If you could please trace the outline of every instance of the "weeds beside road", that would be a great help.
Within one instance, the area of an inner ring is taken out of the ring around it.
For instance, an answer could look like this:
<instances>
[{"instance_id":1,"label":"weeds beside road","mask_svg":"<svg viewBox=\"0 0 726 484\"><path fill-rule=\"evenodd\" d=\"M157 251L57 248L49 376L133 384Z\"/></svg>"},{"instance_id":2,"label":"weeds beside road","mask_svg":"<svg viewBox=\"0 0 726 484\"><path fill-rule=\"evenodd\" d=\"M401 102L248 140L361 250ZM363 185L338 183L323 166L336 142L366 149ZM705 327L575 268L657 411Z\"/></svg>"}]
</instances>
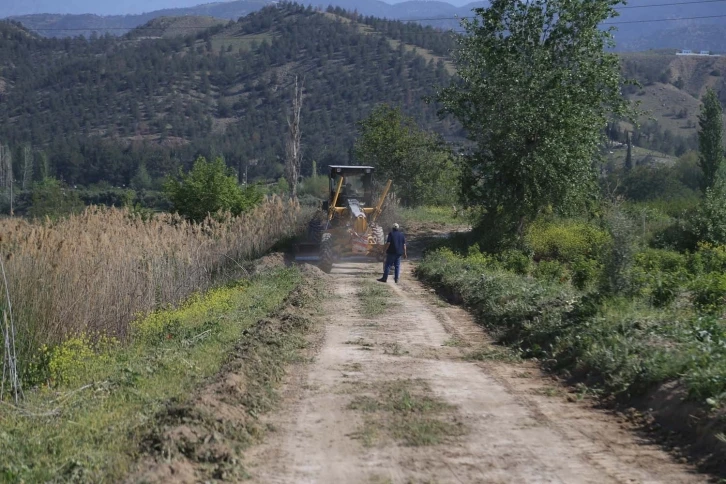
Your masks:
<instances>
[{"instance_id":1,"label":"weeds beside road","mask_svg":"<svg viewBox=\"0 0 726 484\"><path fill-rule=\"evenodd\" d=\"M184 450L174 446L174 441L163 438L171 407L183 407L193 400L198 387L230 364L230 355L239 344L244 358L252 357L256 366L248 373L241 364L236 365L240 386L234 394L242 413L251 415L269 409L274 383L280 379L282 365L293 356L289 353L304 343L301 337L309 324L304 320L282 323L272 334L264 330L270 323L265 317L286 305L309 306L316 297L315 284L295 269L278 268L247 281L242 281L194 298L176 310L156 312L137 323L132 345L109 347L94 354L73 353L71 344L56 368L64 378L55 389L40 389L26 394L27 399L21 408L0 406L0 482L44 482L56 479L80 482L117 482L132 469L143 442L154 452L163 451L166 459L184 458ZM227 438L240 449L254 437L254 418L244 426L208 428L207 434L214 432ZM289 295L307 286L305 297ZM230 443L230 456L225 465L234 457L235 447Z\"/></svg>"},{"instance_id":2,"label":"weeds beside road","mask_svg":"<svg viewBox=\"0 0 726 484\"><path fill-rule=\"evenodd\" d=\"M272 199L238 218L211 218L200 224L190 223L176 216L164 214L147 219L128 210L89 208L82 214L56 221L30 222L20 219L0 219L1 231L0 256L4 258L10 298L17 330L18 361L26 386L53 383L53 363L58 345L73 338L79 351L95 352L94 346L130 342L132 321L154 310L180 303L195 292L203 291L245 274L247 261L262 254L280 240L299 232L300 208L295 203Z\"/></svg>"},{"instance_id":3,"label":"weeds beside road","mask_svg":"<svg viewBox=\"0 0 726 484\"><path fill-rule=\"evenodd\" d=\"M686 254L634 245L627 265L617 269L620 283L628 290L624 293L609 293L606 287L611 277L608 266L613 242L607 232L583 222L562 221L532 226L526 237L529 251L510 250L495 254L481 253L476 245L466 248L457 241L442 242L450 247L429 252L416 269L418 277L451 301L465 305L500 342L513 348L522 357L539 359L544 366L591 393L648 409L656 409L652 415L663 427L684 432L680 443L697 442L701 447L695 454L708 456L704 462L710 470L723 468L718 435L726 430L722 419L726 396L726 333L722 317L726 295L720 274L726 267L726 252L721 248L702 245L695 253Z\"/></svg>"}]
</instances>

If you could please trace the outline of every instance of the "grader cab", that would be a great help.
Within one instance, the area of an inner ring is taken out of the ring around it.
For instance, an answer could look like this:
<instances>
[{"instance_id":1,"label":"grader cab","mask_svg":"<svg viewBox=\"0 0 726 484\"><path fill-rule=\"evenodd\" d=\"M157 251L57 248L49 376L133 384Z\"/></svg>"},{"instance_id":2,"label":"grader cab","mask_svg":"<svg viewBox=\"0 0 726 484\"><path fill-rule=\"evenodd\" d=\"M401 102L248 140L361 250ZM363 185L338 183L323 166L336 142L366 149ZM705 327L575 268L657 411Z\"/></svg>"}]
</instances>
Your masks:
<instances>
[{"instance_id":1,"label":"grader cab","mask_svg":"<svg viewBox=\"0 0 726 484\"><path fill-rule=\"evenodd\" d=\"M383 228L376 223L392 183L389 179L379 198L374 198L373 167L367 166L331 166L329 173L329 198L322 203L322 210L309 222L307 242L298 244L296 248L296 260L316 262L323 271L330 272L336 261L374 259L380 262L385 256L384 251L385 241Z\"/></svg>"}]
</instances>

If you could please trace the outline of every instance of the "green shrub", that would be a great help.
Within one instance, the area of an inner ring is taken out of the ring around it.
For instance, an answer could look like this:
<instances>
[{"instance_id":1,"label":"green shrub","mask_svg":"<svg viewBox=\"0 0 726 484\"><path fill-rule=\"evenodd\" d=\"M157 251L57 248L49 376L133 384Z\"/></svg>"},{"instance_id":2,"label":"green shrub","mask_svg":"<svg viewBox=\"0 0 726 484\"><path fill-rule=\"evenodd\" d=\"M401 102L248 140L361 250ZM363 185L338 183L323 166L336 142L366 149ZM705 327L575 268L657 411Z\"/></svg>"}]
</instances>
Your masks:
<instances>
[{"instance_id":1,"label":"green shrub","mask_svg":"<svg viewBox=\"0 0 726 484\"><path fill-rule=\"evenodd\" d=\"M164 191L172 203L173 207L178 213L195 222L200 222L210 215L222 211L230 212L235 216L259 204L264 198L256 187L243 188L238 185L236 177L230 171L221 157L211 162L207 162L205 158L201 157L196 161L192 170L186 174L180 171L177 178L169 178L164 186Z\"/></svg>"},{"instance_id":2,"label":"green shrub","mask_svg":"<svg viewBox=\"0 0 726 484\"><path fill-rule=\"evenodd\" d=\"M651 295L651 299L654 306L659 307L666 307L673 303L680 293L680 290L684 282L684 279L680 273L672 273L666 272L664 273L657 273L653 281Z\"/></svg>"},{"instance_id":3,"label":"green shrub","mask_svg":"<svg viewBox=\"0 0 726 484\"><path fill-rule=\"evenodd\" d=\"M605 207L604 218L612 241L604 256L604 263L603 276L600 289L612 295L620 295L632 293L634 255L639 243L639 237L633 220L618 202Z\"/></svg>"},{"instance_id":4,"label":"green shrub","mask_svg":"<svg viewBox=\"0 0 726 484\"><path fill-rule=\"evenodd\" d=\"M29 217L38 218L48 217L54 219L83 211L85 206L79 195L77 190L67 186L58 180L51 178L47 178L35 184L32 191L31 200L31 205L28 211Z\"/></svg>"},{"instance_id":5,"label":"green shrub","mask_svg":"<svg viewBox=\"0 0 726 484\"><path fill-rule=\"evenodd\" d=\"M719 317L712 315L700 316L682 306L668 307L684 286L683 257L659 251L650 251L641 255L633 269L646 282L649 300L626 293L619 297L608 296L598 291L579 297L570 287L546 278L536 279L502 270L499 263L492 264L492 257L472 249L468 257L460 256L447 249L429 252L415 271L419 278L447 293L454 293L500 341L516 348L521 356L540 358L550 369L580 378L606 393L627 397L645 393L664 382L678 380L684 383L692 399L719 407L726 402L726 329ZM710 274L692 286L697 303L707 308L722 303L726 295L726 275ZM602 269L592 258L573 261L573 282L579 277L586 281ZM542 262L534 270L535 274L554 273L556 265ZM591 276L577 276L578 271ZM650 274L643 267L653 268Z\"/></svg>"},{"instance_id":6,"label":"green shrub","mask_svg":"<svg viewBox=\"0 0 726 484\"><path fill-rule=\"evenodd\" d=\"M689 269L689 256L671 250L647 248L634 255L634 265L631 275L631 285L634 295L640 294L648 297L653 305L657 307L666 307L673 303L690 278Z\"/></svg>"},{"instance_id":7,"label":"green shrub","mask_svg":"<svg viewBox=\"0 0 726 484\"><path fill-rule=\"evenodd\" d=\"M659 230L653 232L650 243L653 247L667 249L682 251L688 251L693 250L696 246L698 241L698 237L695 233L691 223L692 212L685 212L673 222L673 223Z\"/></svg>"},{"instance_id":8,"label":"green shrub","mask_svg":"<svg viewBox=\"0 0 726 484\"><path fill-rule=\"evenodd\" d=\"M498 258L501 263L502 268L524 276L529 273L531 268L532 262L531 258L522 252L515 250L507 250L498 255Z\"/></svg>"},{"instance_id":9,"label":"green shrub","mask_svg":"<svg viewBox=\"0 0 726 484\"><path fill-rule=\"evenodd\" d=\"M576 258L571 262L572 282L577 289L584 290L590 287L601 278L603 269L603 264L594 259L589 259L581 256Z\"/></svg>"},{"instance_id":10,"label":"green shrub","mask_svg":"<svg viewBox=\"0 0 726 484\"><path fill-rule=\"evenodd\" d=\"M696 308L704 312L713 313L722 311L726 305L726 274L713 272L700 276L693 280L691 287L693 294L693 302Z\"/></svg>"},{"instance_id":11,"label":"green shrub","mask_svg":"<svg viewBox=\"0 0 726 484\"><path fill-rule=\"evenodd\" d=\"M316 198L320 200L328 198L329 185L329 180L327 176L321 176L319 175L303 179L299 186L297 193L299 197L308 196Z\"/></svg>"},{"instance_id":12,"label":"green shrub","mask_svg":"<svg viewBox=\"0 0 726 484\"><path fill-rule=\"evenodd\" d=\"M670 250L648 248L639 252L634 255L634 265L640 267L649 272L686 272L687 268L688 258L683 254Z\"/></svg>"},{"instance_id":13,"label":"green shrub","mask_svg":"<svg viewBox=\"0 0 726 484\"><path fill-rule=\"evenodd\" d=\"M690 255L689 266L690 271L695 274L705 274L713 272L726 272L726 246L722 245L715 245L708 243L699 243L697 251Z\"/></svg>"},{"instance_id":14,"label":"green shrub","mask_svg":"<svg viewBox=\"0 0 726 484\"><path fill-rule=\"evenodd\" d=\"M570 279L569 271L565 265L557 261L551 261L543 260L536 264L533 272L533 276L538 279L559 282L564 282Z\"/></svg>"},{"instance_id":15,"label":"green shrub","mask_svg":"<svg viewBox=\"0 0 726 484\"><path fill-rule=\"evenodd\" d=\"M723 407L726 400L726 327L720 317L712 315L706 315L691 320L688 335L690 339L688 347L689 358L691 363L683 378L686 383L691 398L707 402L714 407Z\"/></svg>"},{"instance_id":16,"label":"green shrub","mask_svg":"<svg viewBox=\"0 0 726 484\"><path fill-rule=\"evenodd\" d=\"M726 244L726 181L719 178L712 187L708 188L694 218L694 230L699 240L715 244Z\"/></svg>"},{"instance_id":17,"label":"green shrub","mask_svg":"<svg viewBox=\"0 0 726 484\"><path fill-rule=\"evenodd\" d=\"M577 258L598 258L610 243L610 238L607 232L588 223L572 220L560 220L556 222L547 222L539 221L531 225L525 235L525 243L534 253L535 259L555 259L567 262L573 261Z\"/></svg>"},{"instance_id":18,"label":"green shrub","mask_svg":"<svg viewBox=\"0 0 726 484\"><path fill-rule=\"evenodd\" d=\"M482 253L476 244L469 247L466 258L464 260L465 269L469 270L474 269L479 270L501 268L501 263L498 259L491 255L486 253Z\"/></svg>"}]
</instances>

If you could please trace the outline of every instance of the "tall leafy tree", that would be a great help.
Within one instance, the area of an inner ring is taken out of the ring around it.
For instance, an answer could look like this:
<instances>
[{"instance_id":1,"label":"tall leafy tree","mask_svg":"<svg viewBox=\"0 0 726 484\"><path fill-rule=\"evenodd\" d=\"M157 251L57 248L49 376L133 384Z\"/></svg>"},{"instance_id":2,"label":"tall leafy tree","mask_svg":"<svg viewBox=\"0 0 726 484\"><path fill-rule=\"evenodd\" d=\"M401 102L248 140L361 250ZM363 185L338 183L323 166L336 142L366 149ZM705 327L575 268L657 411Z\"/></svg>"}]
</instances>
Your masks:
<instances>
[{"instance_id":1,"label":"tall leafy tree","mask_svg":"<svg viewBox=\"0 0 726 484\"><path fill-rule=\"evenodd\" d=\"M621 95L621 77L618 58L605 50L612 42L612 33L599 28L602 22L615 15L616 0L493 0L490 7L474 9L475 19L462 21L467 34L461 37L456 62L460 81L438 93L445 111L453 114L463 125L475 146L464 159L461 185L467 202L483 207L490 220L501 222L504 233L522 233L527 222L546 209L569 211L595 191L593 161L602 143L607 121L615 115L627 117L627 105Z\"/></svg>"},{"instance_id":2,"label":"tall leafy tree","mask_svg":"<svg viewBox=\"0 0 726 484\"><path fill-rule=\"evenodd\" d=\"M169 177L164 186L164 191L177 212L193 221L199 222L219 211L229 211L235 216L256 205L262 200L262 195L255 187L243 188L238 185L236 175L229 170L221 157L209 162L205 158L199 157L189 173L180 172L176 178Z\"/></svg>"},{"instance_id":3,"label":"tall leafy tree","mask_svg":"<svg viewBox=\"0 0 726 484\"><path fill-rule=\"evenodd\" d=\"M355 144L355 156L358 162L375 166L381 178L393 179L394 189L406 205L412 206L426 204L449 203L456 191L456 176L450 153L438 136L421 129L412 118L403 115L400 109L383 104L376 107L369 117L360 122L360 135Z\"/></svg>"},{"instance_id":4,"label":"tall leafy tree","mask_svg":"<svg viewBox=\"0 0 726 484\"><path fill-rule=\"evenodd\" d=\"M722 107L716 94L713 90L709 89L703 99L703 104L699 120L700 129L698 134L699 144L699 163L704 173L703 186L704 191L710 188L714 187L718 173L724 161L723 128L723 118Z\"/></svg>"},{"instance_id":5,"label":"tall leafy tree","mask_svg":"<svg viewBox=\"0 0 726 484\"><path fill-rule=\"evenodd\" d=\"M66 186L61 182L52 178L46 178L34 185L31 196L32 204L28 212L29 217L39 218L48 217L52 219L80 212L84 209L84 204L76 191Z\"/></svg>"}]
</instances>

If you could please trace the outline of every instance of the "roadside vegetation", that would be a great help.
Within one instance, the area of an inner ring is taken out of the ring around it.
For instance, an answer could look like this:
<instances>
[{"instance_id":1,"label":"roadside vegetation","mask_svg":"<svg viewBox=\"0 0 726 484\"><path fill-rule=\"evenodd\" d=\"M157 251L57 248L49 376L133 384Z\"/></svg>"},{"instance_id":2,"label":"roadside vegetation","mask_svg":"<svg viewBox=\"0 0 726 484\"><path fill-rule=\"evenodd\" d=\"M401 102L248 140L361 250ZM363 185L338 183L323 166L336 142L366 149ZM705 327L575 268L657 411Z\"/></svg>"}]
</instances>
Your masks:
<instances>
[{"instance_id":1,"label":"roadside vegetation","mask_svg":"<svg viewBox=\"0 0 726 484\"><path fill-rule=\"evenodd\" d=\"M27 388L37 385L54 385L52 366L65 341L73 340L87 352L102 341L117 341L124 345L133 339L132 322L149 312L180 303L192 295L248 274L248 261L263 254L282 239L297 234L300 209L296 203L273 198L238 217L220 214L201 223L189 222L177 215L161 214L148 217L127 209L90 208L79 214L55 221L30 221L14 218L0 221L3 235L0 247L5 270L3 312L14 320L18 373ZM6 347L2 347L0 356L6 357Z\"/></svg>"},{"instance_id":2,"label":"roadside vegetation","mask_svg":"<svg viewBox=\"0 0 726 484\"><path fill-rule=\"evenodd\" d=\"M501 342L516 348L522 356L538 358L552 369L588 382L609 394L627 398L643 395L664 382L680 380L687 397L716 408L726 403L726 360L723 348L725 335L721 321L726 301L726 288L722 275L726 269L726 250L705 243L691 253L651 248L629 239L630 247L618 248L614 237L596 224L569 220L554 220L533 225L527 234L528 248L492 254L480 253L475 243L463 251L445 247L429 253L416 271L419 277L440 290L453 301L467 305ZM612 260L623 249L630 251L630 261Z\"/></svg>"},{"instance_id":3,"label":"roadside vegetation","mask_svg":"<svg viewBox=\"0 0 726 484\"><path fill-rule=\"evenodd\" d=\"M452 204L449 206L433 206L399 207L398 213L405 228L411 224L422 225L435 225L448 226L459 225L468 226L471 221L471 213Z\"/></svg>"},{"instance_id":4,"label":"roadside vegetation","mask_svg":"<svg viewBox=\"0 0 726 484\"><path fill-rule=\"evenodd\" d=\"M0 147L0 209L33 217L0 219L0 356L3 366L0 409L0 481L115 481L130 473L141 455L157 463L175 457L202 465L197 480L244 477L235 456L258 432L256 414L269 408L282 366L304 343L301 337L311 320L298 312L305 303L296 291L308 284L298 270L279 268L260 274L249 261L304 230L308 210L327 198L329 189L314 160L303 177L280 178L282 167L272 160L279 158L287 80L260 83L258 74L315 56L313 80L305 85L306 153L319 156L323 165L352 162L376 166L378 182L395 181L379 224L474 226L470 232L431 242L416 274L450 300L467 306L509 349L471 351L471 360L536 358L552 371L613 398L628 402L669 385L671 406L695 404L700 422L714 422L708 432L722 432L726 398L726 191L721 102L710 90L699 118L699 153L671 146L666 152L679 156L672 164L656 164L633 152L631 123L640 116L622 96L629 83L612 48L612 34L598 27L617 14L614 2L581 0L494 1L461 24L467 34L454 38L426 31L425 43L434 51L446 51L457 41L455 81L442 61L427 63L414 52L392 50L387 42L298 5L268 8L247 18L188 37L155 41L140 53L133 43L115 53L113 39L65 41L84 72L116 61L121 66L161 61L156 71L122 68L132 76L110 75L91 91L99 100L114 98L111 111L84 109L92 117L76 116L83 85L63 74L54 93L17 81L6 97L17 122L3 131L13 148ZM417 380L382 383L351 405L366 416L361 436L368 445L381 435L409 445L431 445L463 432L460 424L440 419L447 407ZM239 362L244 387L225 404L244 409L244 417L221 423L197 406L198 390L231 362ZM123 150L97 138L51 141L52 120L82 118L59 131L109 127L109 135L161 140L159 146L140 141ZM0 34L38 53L32 66L12 48L4 53L30 73L57 54L60 41L35 39L10 24L0 26ZM361 314L371 318L391 307L389 287L371 283L360 287ZM218 93L218 101L188 108L165 101L171 72L181 93ZM217 35L276 34L248 49L221 48ZM54 106L45 117L22 106L36 95L48 96ZM37 130L46 150L33 151L22 134ZM469 141L454 146L416 123L446 134L448 141L466 132ZM622 162L604 159L616 141L626 154ZM408 24L393 37L407 40L423 31ZM273 181L264 188L246 185L249 176ZM142 95L122 89L122 83L149 87ZM84 207L88 202L116 204L125 208ZM425 94L437 107L410 101ZM138 112L116 119L131 103ZM353 142L352 123L358 119L359 137ZM203 152L187 174L182 167ZM341 78L341 64L354 66ZM244 97L228 98L239 86ZM207 448L210 439L227 447ZM38 130L24 129L40 118ZM202 67L203 76L187 75Z\"/></svg>"},{"instance_id":5,"label":"roadside vegetation","mask_svg":"<svg viewBox=\"0 0 726 484\"><path fill-rule=\"evenodd\" d=\"M270 408L274 383L279 380L280 366L293 357L290 352L304 344L299 334L307 328L296 324L279 326L272 335L262 330L271 324L265 317L287 304L307 307L312 301L290 296L303 286L316 287L295 269L275 268L260 275L193 296L175 309L158 311L134 321L129 328L131 343L125 345L111 338L92 341L83 336L73 337L45 354L53 384L27 393L22 407L0 406L0 444L4 450L0 456L0 482L46 482L56 480L78 482L118 481L131 471L145 443L158 438L172 406L182 407L192 401L198 387L228 365L236 345L244 345L245 358L256 355L254 368L239 372L240 409L253 415ZM208 432L217 432L217 442L226 437L242 449L262 431L249 416L250 422L239 428L209 428ZM165 459L176 459L185 454L165 442ZM317 297L314 289L306 292L313 298Z\"/></svg>"},{"instance_id":6,"label":"roadside vegetation","mask_svg":"<svg viewBox=\"0 0 726 484\"><path fill-rule=\"evenodd\" d=\"M468 130L472 145L461 157L461 197L474 215L472 231L431 244L415 273L451 301L466 305L502 344L510 346L520 357L534 358L559 375L619 401L638 402L661 390L656 417L671 415L664 425L691 433L691 441L708 442L709 452L716 450L726 401L726 333L723 322L726 306L726 220L722 110L716 94L707 92L699 119L699 153L685 153L671 165L634 164L629 159L621 166L608 165L602 154L608 135L600 128L612 120L631 119L636 115L623 102L618 61L605 50L611 36L596 27L613 13L606 2L532 2L526 8L501 0L485 10L476 10L478 18L463 24L470 35L461 40L456 66L464 81L441 91L439 100ZM523 41L547 31L550 42L533 44ZM568 65L581 65L574 83L559 81L573 75ZM570 30L570 22L578 23L582 29ZM694 419L684 419L686 407Z\"/></svg>"}]
</instances>

